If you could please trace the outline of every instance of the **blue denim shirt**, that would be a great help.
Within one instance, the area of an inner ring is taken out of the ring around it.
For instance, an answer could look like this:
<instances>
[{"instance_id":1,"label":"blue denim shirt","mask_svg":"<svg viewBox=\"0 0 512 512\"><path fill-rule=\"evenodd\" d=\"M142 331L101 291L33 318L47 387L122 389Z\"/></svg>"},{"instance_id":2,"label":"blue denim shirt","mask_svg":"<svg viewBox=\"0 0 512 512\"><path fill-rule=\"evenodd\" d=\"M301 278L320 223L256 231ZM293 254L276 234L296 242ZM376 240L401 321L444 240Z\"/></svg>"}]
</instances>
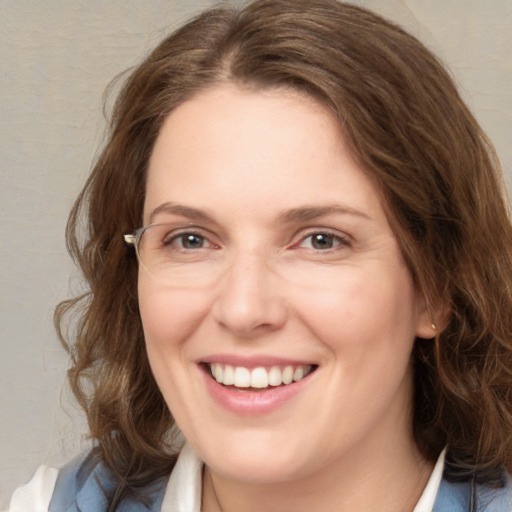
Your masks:
<instances>
[{"instance_id":1,"label":"blue denim shirt","mask_svg":"<svg viewBox=\"0 0 512 512\"><path fill-rule=\"evenodd\" d=\"M437 494L433 512L470 512L471 508L471 483L467 482L461 483L451 483L443 478ZM478 512L512 512L512 483L509 476L506 481L506 487L499 489L494 489L476 484L474 495Z\"/></svg>"}]
</instances>

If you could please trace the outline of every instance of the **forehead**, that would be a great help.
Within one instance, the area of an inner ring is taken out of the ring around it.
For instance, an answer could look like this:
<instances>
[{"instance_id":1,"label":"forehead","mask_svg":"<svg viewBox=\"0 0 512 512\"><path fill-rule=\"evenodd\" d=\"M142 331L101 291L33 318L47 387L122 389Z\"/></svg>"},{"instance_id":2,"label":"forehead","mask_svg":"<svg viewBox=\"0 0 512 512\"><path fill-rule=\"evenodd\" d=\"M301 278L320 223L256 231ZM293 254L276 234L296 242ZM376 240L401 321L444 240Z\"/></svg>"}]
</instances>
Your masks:
<instances>
[{"instance_id":1,"label":"forehead","mask_svg":"<svg viewBox=\"0 0 512 512\"><path fill-rule=\"evenodd\" d=\"M150 212L164 202L176 201L205 209L212 207L239 207L241 211L253 209L267 212L277 209L295 208L299 204L331 204L341 202L371 211L381 208L377 190L352 156L335 117L326 107L310 97L292 90L284 89L265 90L243 89L233 85L223 85L203 92L183 104L170 114L164 123L154 148L149 165L144 217L146 221Z\"/></svg>"}]
</instances>

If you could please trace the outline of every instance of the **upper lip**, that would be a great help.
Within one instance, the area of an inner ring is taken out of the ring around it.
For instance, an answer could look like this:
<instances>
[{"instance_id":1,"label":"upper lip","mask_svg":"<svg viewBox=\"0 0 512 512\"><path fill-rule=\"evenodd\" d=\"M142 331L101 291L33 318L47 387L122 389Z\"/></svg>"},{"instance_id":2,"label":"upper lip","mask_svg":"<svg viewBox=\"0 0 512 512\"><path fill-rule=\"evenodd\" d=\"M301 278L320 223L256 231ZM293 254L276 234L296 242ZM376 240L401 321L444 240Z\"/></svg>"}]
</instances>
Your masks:
<instances>
[{"instance_id":1,"label":"upper lip","mask_svg":"<svg viewBox=\"0 0 512 512\"><path fill-rule=\"evenodd\" d=\"M199 359L197 363L209 364L207 363L216 364L227 364L227 365L243 367L250 369L258 367L287 366L314 365L317 364L313 361L303 360L266 355L242 356L231 354L216 354Z\"/></svg>"}]
</instances>

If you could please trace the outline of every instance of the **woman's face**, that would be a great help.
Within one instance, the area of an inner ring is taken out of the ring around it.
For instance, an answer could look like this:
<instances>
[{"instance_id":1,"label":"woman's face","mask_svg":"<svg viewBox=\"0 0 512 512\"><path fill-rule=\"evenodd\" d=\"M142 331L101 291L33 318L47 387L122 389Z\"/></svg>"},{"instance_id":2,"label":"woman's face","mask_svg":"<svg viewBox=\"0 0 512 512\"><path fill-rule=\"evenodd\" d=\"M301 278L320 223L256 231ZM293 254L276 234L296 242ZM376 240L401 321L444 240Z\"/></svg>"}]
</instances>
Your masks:
<instances>
[{"instance_id":1,"label":"woman's face","mask_svg":"<svg viewBox=\"0 0 512 512\"><path fill-rule=\"evenodd\" d=\"M149 358L158 386L184 435L212 471L240 481L276 482L309 476L331 465L357 461L380 450L395 450L398 444L411 444L411 405L412 383L410 356L415 336L432 337L430 321L389 224L377 190L352 157L332 115L312 99L287 90L257 91L223 85L202 93L180 106L168 117L157 140L149 167L143 223L166 224L165 230L158 228L158 264L151 270L141 267L139 274L139 302Z\"/></svg>"}]
</instances>

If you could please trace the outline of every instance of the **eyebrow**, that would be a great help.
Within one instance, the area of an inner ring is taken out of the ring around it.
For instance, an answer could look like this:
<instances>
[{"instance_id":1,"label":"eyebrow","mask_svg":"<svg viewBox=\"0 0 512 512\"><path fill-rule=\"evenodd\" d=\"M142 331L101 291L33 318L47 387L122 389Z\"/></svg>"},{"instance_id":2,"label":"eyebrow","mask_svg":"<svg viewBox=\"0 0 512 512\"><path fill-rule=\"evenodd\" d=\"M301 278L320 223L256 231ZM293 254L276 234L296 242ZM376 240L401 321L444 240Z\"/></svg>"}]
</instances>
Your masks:
<instances>
[{"instance_id":1,"label":"eyebrow","mask_svg":"<svg viewBox=\"0 0 512 512\"><path fill-rule=\"evenodd\" d=\"M278 221L282 223L291 223L301 221L310 221L328 215L349 215L359 217L368 220L373 220L370 216L364 212L355 208L345 205L337 203L323 206L305 206L284 211L278 215Z\"/></svg>"},{"instance_id":2,"label":"eyebrow","mask_svg":"<svg viewBox=\"0 0 512 512\"><path fill-rule=\"evenodd\" d=\"M318 206L308 205L283 211L278 214L277 219L278 223L286 224L309 221L328 215L349 215L371 220L371 217L364 212L355 208L345 205L336 203L323 206ZM210 222L214 221L213 216L203 210L178 204L171 202L166 202L155 208L149 215L149 224L153 223L155 217L160 214L166 214L177 215L197 221Z\"/></svg>"},{"instance_id":3,"label":"eyebrow","mask_svg":"<svg viewBox=\"0 0 512 512\"><path fill-rule=\"evenodd\" d=\"M150 213L149 218L149 224L152 224L156 216L163 213L168 214L177 215L188 218L192 220L203 221L211 221L213 217L206 212L202 210L170 202L167 202L162 204L157 207Z\"/></svg>"}]
</instances>

